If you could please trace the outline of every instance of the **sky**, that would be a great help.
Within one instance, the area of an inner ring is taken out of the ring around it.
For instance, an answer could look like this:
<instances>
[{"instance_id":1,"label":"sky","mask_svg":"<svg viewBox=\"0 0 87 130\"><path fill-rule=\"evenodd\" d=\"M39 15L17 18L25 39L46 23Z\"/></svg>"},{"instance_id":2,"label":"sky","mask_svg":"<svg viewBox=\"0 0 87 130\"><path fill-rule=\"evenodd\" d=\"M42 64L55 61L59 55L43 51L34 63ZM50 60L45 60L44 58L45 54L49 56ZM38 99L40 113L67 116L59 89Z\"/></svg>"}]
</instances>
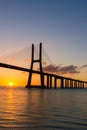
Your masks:
<instances>
[{"instance_id":1,"label":"sky","mask_svg":"<svg viewBox=\"0 0 87 130\"><path fill-rule=\"evenodd\" d=\"M38 46L40 42L42 42L45 49L45 50L49 56L52 61L53 64L50 64L44 68L46 70L52 72L50 73L56 72L57 74L74 77L74 78L81 79L87 81L87 63L86 59L87 53L86 48L87 50L87 0L0 0L0 56L5 55L10 52L13 52L18 49L24 48L27 46L31 46L32 42L33 43ZM6 84L10 82L16 82L13 84L18 85L25 85L27 81L26 80L27 74L23 74L23 76L21 72L15 72L11 70L4 69L0 70L2 71L0 75L2 83L1 85ZM8 70L9 72L9 77L6 77ZM16 75L21 78L16 79Z\"/></svg>"}]
</instances>

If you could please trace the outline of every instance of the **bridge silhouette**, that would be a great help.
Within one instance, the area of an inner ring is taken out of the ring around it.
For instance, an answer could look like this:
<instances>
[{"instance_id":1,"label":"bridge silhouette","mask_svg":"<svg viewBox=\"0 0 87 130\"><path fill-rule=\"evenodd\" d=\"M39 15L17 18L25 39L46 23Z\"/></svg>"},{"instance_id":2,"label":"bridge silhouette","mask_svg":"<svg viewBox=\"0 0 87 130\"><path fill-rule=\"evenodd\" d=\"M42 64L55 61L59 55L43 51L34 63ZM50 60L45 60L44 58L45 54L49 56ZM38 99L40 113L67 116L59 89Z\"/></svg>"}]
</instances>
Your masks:
<instances>
[{"instance_id":1,"label":"bridge silhouette","mask_svg":"<svg viewBox=\"0 0 87 130\"><path fill-rule=\"evenodd\" d=\"M31 60L31 64L30 69L14 65L4 63L0 63L0 67L2 67L10 69L22 71L30 73L29 74L27 84L25 87L28 88L33 88L31 87L40 88L57 88L57 81L60 80L60 88L85 88L85 84L87 84L87 82L85 81L75 79L67 77L61 76L58 75L45 72L43 72L42 63L42 43L40 43L39 48L39 58L37 59L33 59L35 58L34 51L34 44L32 44L32 51ZM40 85L31 85L32 75L33 74L39 74L40 76ZM36 71L38 70L33 70L33 67L34 63L39 63L39 66L40 70ZM47 80L46 81L46 86L45 83L45 76Z\"/></svg>"}]
</instances>

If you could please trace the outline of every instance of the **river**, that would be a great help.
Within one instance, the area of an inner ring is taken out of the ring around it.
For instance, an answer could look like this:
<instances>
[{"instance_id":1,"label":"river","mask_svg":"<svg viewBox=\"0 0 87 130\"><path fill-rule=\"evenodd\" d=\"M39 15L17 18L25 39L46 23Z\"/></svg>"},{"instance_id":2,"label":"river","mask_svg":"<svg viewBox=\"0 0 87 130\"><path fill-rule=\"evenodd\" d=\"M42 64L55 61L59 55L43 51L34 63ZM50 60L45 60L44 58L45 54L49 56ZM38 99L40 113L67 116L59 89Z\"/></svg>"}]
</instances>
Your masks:
<instances>
[{"instance_id":1,"label":"river","mask_svg":"<svg viewBox=\"0 0 87 130\"><path fill-rule=\"evenodd\" d=\"M64 130L83 129L81 130L87 129L87 89L38 89L32 88L34 89L29 89L22 87L12 87L14 88L8 87L0 87L0 128L12 128L21 129L19 128L26 129L49 130L64 129Z\"/></svg>"}]
</instances>

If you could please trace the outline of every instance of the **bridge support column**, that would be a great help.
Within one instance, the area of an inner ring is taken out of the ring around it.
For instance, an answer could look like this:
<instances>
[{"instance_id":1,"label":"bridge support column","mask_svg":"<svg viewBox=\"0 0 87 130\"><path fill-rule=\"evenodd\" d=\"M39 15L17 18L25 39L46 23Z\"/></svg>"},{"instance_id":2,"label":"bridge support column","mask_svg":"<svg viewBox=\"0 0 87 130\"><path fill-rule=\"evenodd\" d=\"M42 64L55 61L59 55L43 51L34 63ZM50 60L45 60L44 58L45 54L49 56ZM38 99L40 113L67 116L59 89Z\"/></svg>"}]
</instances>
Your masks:
<instances>
[{"instance_id":1,"label":"bridge support column","mask_svg":"<svg viewBox=\"0 0 87 130\"><path fill-rule=\"evenodd\" d=\"M61 84L60 87L63 88L64 88L64 78L59 79L61 80Z\"/></svg>"},{"instance_id":2,"label":"bridge support column","mask_svg":"<svg viewBox=\"0 0 87 130\"><path fill-rule=\"evenodd\" d=\"M50 88L52 88L52 76L50 74Z\"/></svg>"},{"instance_id":3,"label":"bridge support column","mask_svg":"<svg viewBox=\"0 0 87 130\"><path fill-rule=\"evenodd\" d=\"M81 88L81 81L79 81L79 88Z\"/></svg>"},{"instance_id":4,"label":"bridge support column","mask_svg":"<svg viewBox=\"0 0 87 130\"><path fill-rule=\"evenodd\" d=\"M67 78L67 88L69 88L69 80Z\"/></svg>"},{"instance_id":5,"label":"bridge support column","mask_svg":"<svg viewBox=\"0 0 87 130\"><path fill-rule=\"evenodd\" d=\"M77 86L79 89L80 84L78 80L78 86Z\"/></svg>"},{"instance_id":6,"label":"bridge support column","mask_svg":"<svg viewBox=\"0 0 87 130\"><path fill-rule=\"evenodd\" d=\"M84 87L84 81L83 83L83 89Z\"/></svg>"},{"instance_id":7,"label":"bridge support column","mask_svg":"<svg viewBox=\"0 0 87 130\"><path fill-rule=\"evenodd\" d=\"M75 80L73 81L74 83L74 89L75 87Z\"/></svg>"},{"instance_id":8,"label":"bridge support column","mask_svg":"<svg viewBox=\"0 0 87 130\"><path fill-rule=\"evenodd\" d=\"M82 88L84 88L84 82L82 82Z\"/></svg>"},{"instance_id":9,"label":"bridge support column","mask_svg":"<svg viewBox=\"0 0 87 130\"><path fill-rule=\"evenodd\" d=\"M87 82L84 81L84 88L87 88Z\"/></svg>"},{"instance_id":10,"label":"bridge support column","mask_svg":"<svg viewBox=\"0 0 87 130\"><path fill-rule=\"evenodd\" d=\"M77 88L77 81L75 81L75 88Z\"/></svg>"},{"instance_id":11,"label":"bridge support column","mask_svg":"<svg viewBox=\"0 0 87 130\"><path fill-rule=\"evenodd\" d=\"M80 84L80 88L82 88L82 81Z\"/></svg>"},{"instance_id":12,"label":"bridge support column","mask_svg":"<svg viewBox=\"0 0 87 130\"><path fill-rule=\"evenodd\" d=\"M73 88L73 80L71 78L70 83L70 88Z\"/></svg>"},{"instance_id":13,"label":"bridge support column","mask_svg":"<svg viewBox=\"0 0 87 130\"><path fill-rule=\"evenodd\" d=\"M83 89L84 87L84 81L83 83Z\"/></svg>"},{"instance_id":14,"label":"bridge support column","mask_svg":"<svg viewBox=\"0 0 87 130\"><path fill-rule=\"evenodd\" d=\"M54 88L57 88L57 80L55 76L54 79Z\"/></svg>"},{"instance_id":15,"label":"bridge support column","mask_svg":"<svg viewBox=\"0 0 87 130\"><path fill-rule=\"evenodd\" d=\"M80 80L80 88L82 88L82 82Z\"/></svg>"},{"instance_id":16,"label":"bridge support column","mask_svg":"<svg viewBox=\"0 0 87 130\"><path fill-rule=\"evenodd\" d=\"M77 88L77 82L78 81L74 80L74 88Z\"/></svg>"},{"instance_id":17,"label":"bridge support column","mask_svg":"<svg viewBox=\"0 0 87 130\"><path fill-rule=\"evenodd\" d=\"M69 88L69 80L67 79L65 79L65 88Z\"/></svg>"},{"instance_id":18,"label":"bridge support column","mask_svg":"<svg viewBox=\"0 0 87 130\"><path fill-rule=\"evenodd\" d=\"M67 80L65 78L65 88L67 88Z\"/></svg>"},{"instance_id":19,"label":"bridge support column","mask_svg":"<svg viewBox=\"0 0 87 130\"><path fill-rule=\"evenodd\" d=\"M32 87L31 84L32 75L33 65L34 63L38 62L40 67L40 76L41 86L39 87L43 88L44 86L44 77L42 67L42 43L40 43L39 54L39 59L38 60L34 60L34 44L32 44L32 55L31 60L32 58L31 63L30 72L28 80L26 87L28 88Z\"/></svg>"},{"instance_id":20,"label":"bridge support column","mask_svg":"<svg viewBox=\"0 0 87 130\"><path fill-rule=\"evenodd\" d=\"M49 88L49 75L47 75L47 88Z\"/></svg>"}]
</instances>

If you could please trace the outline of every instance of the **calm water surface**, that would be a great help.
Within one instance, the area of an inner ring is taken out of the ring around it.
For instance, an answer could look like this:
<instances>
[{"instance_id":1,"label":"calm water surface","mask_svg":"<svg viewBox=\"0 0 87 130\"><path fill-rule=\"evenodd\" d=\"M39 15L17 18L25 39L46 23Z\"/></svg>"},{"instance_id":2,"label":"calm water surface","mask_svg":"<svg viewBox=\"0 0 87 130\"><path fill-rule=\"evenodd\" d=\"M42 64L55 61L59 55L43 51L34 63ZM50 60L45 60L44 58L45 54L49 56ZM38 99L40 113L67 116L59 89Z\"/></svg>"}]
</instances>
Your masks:
<instances>
[{"instance_id":1,"label":"calm water surface","mask_svg":"<svg viewBox=\"0 0 87 130\"><path fill-rule=\"evenodd\" d=\"M53 130L60 129L64 129L68 130L73 129L83 129L81 130L87 129L87 89L56 89L58 90L52 89L43 89L45 90L39 89L29 89L21 87L10 88L6 87L0 87L0 128L3 128L8 127L8 128L12 127L28 129L30 128L35 129L41 130L44 129L50 130L53 129Z\"/></svg>"}]
</instances>

